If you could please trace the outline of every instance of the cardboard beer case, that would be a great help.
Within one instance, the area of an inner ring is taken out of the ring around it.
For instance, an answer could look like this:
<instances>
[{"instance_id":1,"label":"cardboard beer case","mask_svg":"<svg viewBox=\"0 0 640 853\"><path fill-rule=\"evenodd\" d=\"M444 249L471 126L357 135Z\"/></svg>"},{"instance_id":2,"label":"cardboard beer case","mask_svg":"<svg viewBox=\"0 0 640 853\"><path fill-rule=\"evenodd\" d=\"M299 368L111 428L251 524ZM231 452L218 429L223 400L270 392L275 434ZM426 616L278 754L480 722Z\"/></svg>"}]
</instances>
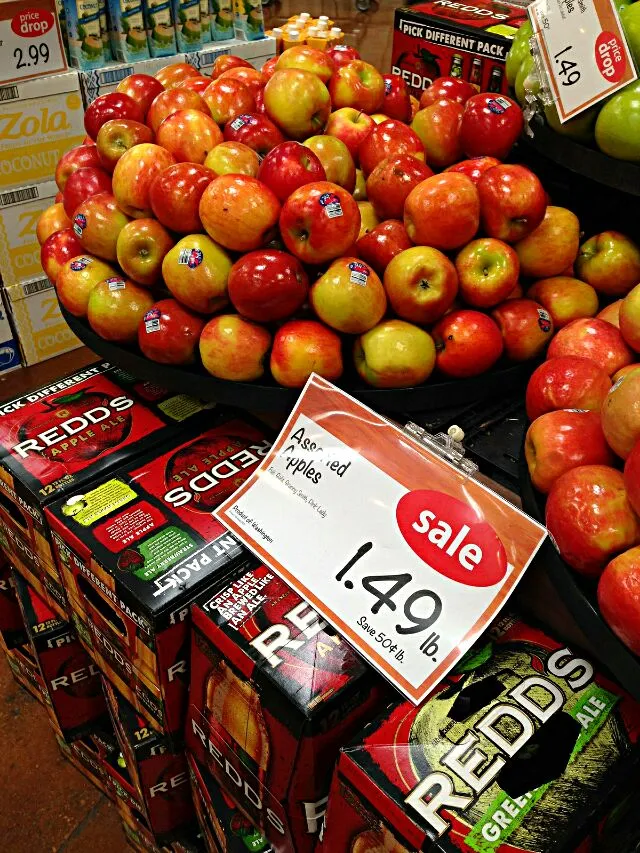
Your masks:
<instances>
[{"instance_id":1,"label":"cardboard beer case","mask_svg":"<svg viewBox=\"0 0 640 853\"><path fill-rule=\"evenodd\" d=\"M4 553L0 552L0 639L5 649L9 650L28 642L28 638L17 595L15 583L13 579L11 564Z\"/></svg>"},{"instance_id":2,"label":"cardboard beer case","mask_svg":"<svg viewBox=\"0 0 640 853\"><path fill-rule=\"evenodd\" d=\"M30 643L27 641L10 649L6 648L0 638L0 646L4 650L9 668L15 681L42 705L46 706L48 698L44 683L31 647Z\"/></svg>"},{"instance_id":3,"label":"cardboard beer case","mask_svg":"<svg viewBox=\"0 0 640 853\"><path fill-rule=\"evenodd\" d=\"M68 620L70 616L66 594L59 574L56 568L45 563L15 530L7 526L0 527L0 543L10 557L12 566L26 581L61 619ZM0 490L0 506L2 496ZM0 516L0 524L4 523Z\"/></svg>"},{"instance_id":4,"label":"cardboard beer case","mask_svg":"<svg viewBox=\"0 0 640 853\"><path fill-rule=\"evenodd\" d=\"M605 816L638 786L639 766L640 706L611 681L596 672L588 659L546 636L543 632L506 615L493 625L422 704L394 703L341 752L331 790L322 850L327 853L336 851L402 853L443 853L466 850L478 853L560 853L632 850L623 843L620 823ZM637 824L630 837L640 838Z\"/></svg>"},{"instance_id":5,"label":"cardboard beer case","mask_svg":"<svg viewBox=\"0 0 640 853\"><path fill-rule=\"evenodd\" d=\"M157 840L140 812L127 806L124 802L117 800L116 807L121 820L122 828L127 842L131 848L139 853L210 853L204 845L200 834L194 825L186 828L175 838L168 842L162 842Z\"/></svg>"},{"instance_id":6,"label":"cardboard beer case","mask_svg":"<svg viewBox=\"0 0 640 853\"><path fill-rule=\"evenodd\" d=\"M251 569L211 595L201 597L192 607L192 638L190 703L186 730L187 748L197 761L237 803L249 820L264 834L277 853L306 853L314 849L324 814L332 771L339 749L382 705L387 689L381 680L301 597L264 565Z\"/></svg>"},{"instance_id":7,"label":"cardboard beer case","mask_svg":"<svg viewBox=\"0 0 640 853\"><path fill-rule=\"evenodd\" d=\"M254 559L211 513L256 469L271 445L263 427L220 410L207 430L198 423L92 485L47 506L47 517L53 531L58 563L63 575L71 607L85 628L102 671L153 728L174 738L182 739L188 682L190 603L198 595L220 583Z\"/></svg>"}]
</instances>

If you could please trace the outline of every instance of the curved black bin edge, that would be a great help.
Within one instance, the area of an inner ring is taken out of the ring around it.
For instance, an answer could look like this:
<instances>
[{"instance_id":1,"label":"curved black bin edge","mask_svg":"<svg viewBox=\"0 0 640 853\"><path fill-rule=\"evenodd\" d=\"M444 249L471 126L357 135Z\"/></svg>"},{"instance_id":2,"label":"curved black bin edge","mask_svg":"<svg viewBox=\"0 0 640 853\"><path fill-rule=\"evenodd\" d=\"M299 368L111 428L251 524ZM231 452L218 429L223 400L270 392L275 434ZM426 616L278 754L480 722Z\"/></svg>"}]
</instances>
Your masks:
<instances>
[{"instance_id":1,"label":"curved black bin edge","mask_svg":"<svg viewBox=\"0 0 640 853\"><path fill-rule=\"evenodd\" d=\"M151 362L137 351L107 341L97 335L86 323L69 313L60 305L62 316L79 339L99 356L125 369L135 376L199 398L261 412L289 412L300 394L300 389L291 389L273 384L239 383L216 379L205 372L202 368L194 370ZM403 389L376 389L363 386L343 386L345 391L377 411L392 413L426 412L476 401L495 396L497 388L504 395L521 387L537 364L532 362L510 366L469 379L445 382Z\"/></svg>"},{"instance_id":2,"label":"curved black bin edge","mask_svg":"<svg viewBox=\"0 0 640 853\"><path fill-rule=\"evenodd\" d=\"M580 628L591 640L594 654L602 664L611 674L636 700L640 702L640 659L636 656L622 643L608 626L597 608L582 588L578 579L558 553L551 541L547 539L538 553L536 560L544 561L546 569L560 596ZM530 479L523 450L520 462L520 492L524 511L543 524L546 520L540 496L536 493Z\"/></svg>"}]
</instances>

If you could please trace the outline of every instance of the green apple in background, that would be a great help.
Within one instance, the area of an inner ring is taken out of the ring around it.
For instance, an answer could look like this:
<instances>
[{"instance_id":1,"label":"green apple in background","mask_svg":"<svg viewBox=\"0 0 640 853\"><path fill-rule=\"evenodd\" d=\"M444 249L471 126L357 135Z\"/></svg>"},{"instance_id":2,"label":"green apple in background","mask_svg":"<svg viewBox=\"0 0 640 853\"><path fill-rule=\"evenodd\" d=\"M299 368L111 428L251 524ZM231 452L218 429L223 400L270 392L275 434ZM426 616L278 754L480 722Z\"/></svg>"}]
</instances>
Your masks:
<instances>
[{"instance_id":1,"label":"green apple in background","mask_svg":"<svg viewBox=\"0 0 640 853\"><path fill-rule=\"evenodd\" d=\"M540 88L540 84L537 76L534 58L530 53L522 62L518 71L515 82L515 93L516 99L521 106L524 106L526 102L526 94L529 93L537 94ZM531 76L536 73L535 77Z\"/></svg>"},{"instance_id":2,"label":"green apple in background","mask_svg":"<svg viewBox=\"0 0 640 853\"><path fill-rule=\"evenodd\" d=\"M576 141L588 144L593 141L595 123L600 109L600 105L592 107L563 123L561 123L555 105L544 106L544 112L546 120L551 129L560 134L568 137Z\"/></svg>"},{"instance_id":3,"label":"green apple in background","mask_svg":"<svg viewBox=\"0 0 640 853\"><path fill-rule=\"evenodd\" d=\"M512 88L515 84L517 73L522 63L530 53L529 41L533 32L531 23L527 20L519 29L514 39L506 60L506 75L508 83Z\"/></svg>"},{"instance_id":4,"label":"green apple in background","mask_svg":"<svg viewBox=\"0 0 640 853\"><path fill-rule=\"evenodd\" d=\"M624 5L618 8L623 29L636 66L640 66L640 2L635 2L628 5Z\"/></svg>"},{"instance_id":5,"label":"green apple in background","mask_svg":"<svg viewBox=\"0 0 640 853\"><path fill-rule=\"evenodd\" d=\"M634 162L640 162L640 81L635 81L614 95L604 104L598 116L595 127L595 137L597 146L605 153L614 158Z\"/></svg>"}]
</instances>

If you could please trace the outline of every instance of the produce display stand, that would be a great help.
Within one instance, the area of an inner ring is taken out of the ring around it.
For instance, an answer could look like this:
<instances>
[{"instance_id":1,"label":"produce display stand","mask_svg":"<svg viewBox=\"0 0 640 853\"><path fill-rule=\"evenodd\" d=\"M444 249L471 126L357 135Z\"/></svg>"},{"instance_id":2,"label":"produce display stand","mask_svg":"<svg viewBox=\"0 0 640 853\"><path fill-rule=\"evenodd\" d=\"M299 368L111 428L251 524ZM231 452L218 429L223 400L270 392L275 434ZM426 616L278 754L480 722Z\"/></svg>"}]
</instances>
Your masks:
<instances>
[{"instance_id":1,"label":"produce display stand","mask_svg":"<svg viewBox=\"0 0 640 853\"><path fill-rule=\"evenodd\" d=\"M149 360L133 348L126 348L107 341L95 334L86 322L73 316L61 306L61 312L72 330L83 343L97 354L120 366L140 378L156 382L176 391L182 391L200 398L262 412L289 412L296 400L300 391L276 385L272 380L250 383L219 380L206 373L202 367L185 368L161 364ZM472 401L483 400L499 387L504 395L522 388L536 365L530 362L520 365L504 365L472 379L431 382L416 387L400 389L377 389L365 386L354 371L345 375L339 384L355 397L378 411L393 413L400 412L431 411Z\"/></svg>"}]
</instances>

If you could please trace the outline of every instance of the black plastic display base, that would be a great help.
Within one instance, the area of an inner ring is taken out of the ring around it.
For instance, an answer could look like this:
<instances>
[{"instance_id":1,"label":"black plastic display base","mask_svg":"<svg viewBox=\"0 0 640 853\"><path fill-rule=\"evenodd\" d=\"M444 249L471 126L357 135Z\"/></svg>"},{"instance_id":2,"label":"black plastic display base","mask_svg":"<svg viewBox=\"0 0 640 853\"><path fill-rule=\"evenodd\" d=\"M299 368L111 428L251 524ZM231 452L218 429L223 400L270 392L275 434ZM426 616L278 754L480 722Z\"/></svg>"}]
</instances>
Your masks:
<instances>
[{"instance_id":1,"label":"black plastic display base","mask_svg":"<svg viewBox=\"0 0 640 853\"><path fill-rule=\"evenodd\" d=\"M78 338L98 355L127 370L137 377L155 382L165 387L204 399L260 412L287 412L292 409L300 393L299 389L290 389L279 386L271 380L250 383L232 382L213 378L199 365L187 368L155 363L144 357L137 349L124 347L109 342L96 335L86 322L71 315L61 306L62 315ZM347 392L377 411L391 413L408 412L426 412L486 399L494 395L497 389L504 395L523 388L536 363L526 363L521 365L506 365L496 368L480 376L465 380L433 382L407 389L376 389L365 386L354 372L345 375L339 383Z\"/></svg>"},{"instance_id":2,"label":"black plastic display base","mask_svg":"<svg viewBox=\"0 0 640 853\"><path fill-rule=\"evenodd\" d=\"M551 542L547 539L536 558L536 562L544 563L545 570L578 626L589 640L591 650L618 681L636 700L640 701L640 659L629 650L610 629L601 615L597 605L596 583L575 573L560 556ZM525 512L544 524L546 499L534 489L529 476L523 450L520 465L520 491Z\"/></svg>"}]
</instances>

